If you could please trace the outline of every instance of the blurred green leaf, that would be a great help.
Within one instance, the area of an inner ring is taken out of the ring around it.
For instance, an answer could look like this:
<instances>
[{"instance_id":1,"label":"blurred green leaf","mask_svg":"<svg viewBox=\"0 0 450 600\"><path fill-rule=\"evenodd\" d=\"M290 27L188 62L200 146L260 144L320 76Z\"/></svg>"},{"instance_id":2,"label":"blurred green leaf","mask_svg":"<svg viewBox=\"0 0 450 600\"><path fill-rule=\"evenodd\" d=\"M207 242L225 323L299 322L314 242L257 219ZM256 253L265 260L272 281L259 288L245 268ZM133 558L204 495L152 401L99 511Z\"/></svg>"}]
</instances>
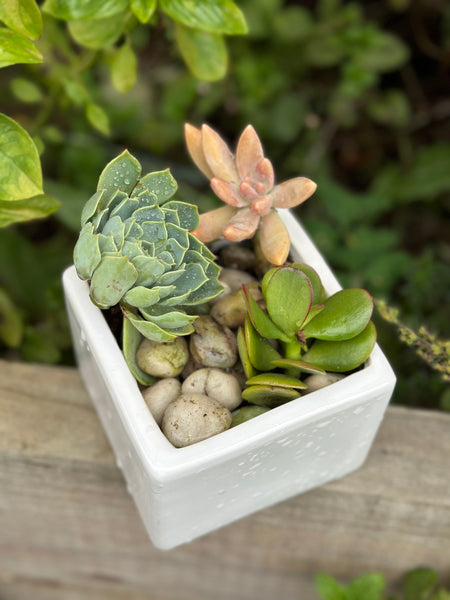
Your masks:
<instances>
[{"instance_id":1,"label":"blurred green leaf","mask_svg":"<svg viewBox=\"0 0 450 600\"><path fill-rule=\"evenodd\" d=\"M418 568L411 571L406 575L403 588L404 600L426 600L437 583L438 577L436 571L428 568Z\"/></svg>"},{"instance_id":2,"label":"blurred green leaf","mask_svg":"<svg viewBox=\"0 0 450 600\"><path fill-rule=\"evenodd\" d=\"M124 11L128 8L128 0L46 0L41 9L56 18L68 21L90 19L102 19Z\"/></svg>"},{"instance_id":3,"label":"blurred green leaf","mask_svg":"<svg viewBox=\"0 0 450 600\"><path fill-rule=\"evenodd\" d=\"M329 575L324 573L321 573L316 576L315 581L315 585L317 590L319 594L323 600L347 600L347 597L344 588L340 585L336 579Z\"/></svg>"},{"instance_id":4,"label":"blurred green leaf","mask_svg":"<svg viewBox=\"0 0 450 600\"><path fill-rule=\"evenodd\" d=\"M68 22L68 27L71 35L76 42L82 46L95 50L109 46L115 43L123 33L125 24L125 12L120 13L98 19L82 20L74 20Z\"/></svg>"},{"instance_id":5,"label":"blurred green leaf","mask_svg":"<svg viewBox=\"0 0 450 600\"><path fill-rule=\"evenodd\" d=\"M347 596L348 600L380 600L386 584L385 578L381 574L375 573L370 573L353 580L346 588Z\"/></svg>"},{"instance_id":6,"label":"blurred green leaf","mask_svg":"<svg viewBox=\"0 0 450 600\"><path fill-rule=\"evenodd\" d=\"M42 194L42 174L39 156L35 145L28 133L17 123L6 115L0 114L0 200L9 201L21 200Z\"/></svg>"},{"instance_id":7,"label":"blurred green leaf","mask_svg":"<svg viewBox=\"0 0 450 600\"><path fill-rule=\"evenodd\" d=\"M174 20L188 27L216 33L232 35L248 33L244 15L235 3L231 0L197 0L193 3L192 0L160 0L161 9Z\"/></svg>"},{"instance_id":8,"label":"blurred green leaf","mask_svg":"<svg viewBox=\"0 0 450 600\"><path fill-rule=\"evenodd\" d=\"M215 81L223 78L226 72L228 63L228 57L225 43L221 35L187 27L177 24L175 29L176 35L176 40L181 54L187 65L196 78L205 81Z\"/></svg>"},{"instance_id":9,"label":"blurred green leaf","mask_svg":"<svg viewBox=\"0 0 450 600\"><path fill-rule=\"evenodd\" d=\"M297 42L312 36L315 31L315 24L312 16L309 10L300 6L287 6L282 10L277 11L274 16L273 26L275 33L279 38L280 42L289 43Z\"/></svg>"},{"instance_id":10,"label":"blurred green leaf","mask_svg":"<svg viewBox=\"0 0 450 600\"><path fill-rule=\"evenodd\" d=\"M19 63L27 63L29 64L42 62L43 58L41 54L37 49L33 42L21 34L12 31L2 27L0 27L0 68L1 68Z\"/></svg>"},{"instance_id":11,"label":"blurred green leaf","mask_svg":"<svg viewBox=\"0 0 450 600\"><path fill-rule=\"evenodd\" d=\"M47 329L41 330L36 327L29 326L25 330L21 347L22 358L26 361L31 362L38 362L51 364L55 364L59 362L61 358L61 352L57 345L49 335Z\"/></svg>"},{"instance_id":12,"label":"blurred green leaf","mask_svg":"<svg viewBox=\"0 0 450 600\"><path fill-rule=\"evenodd\" d=\"M111 62L111 74L114 87L121 93L127 93L133 88L136 83L137 77L137 58L135 53L130 44L127 42L120 46L113 56Z\"/></svg>"},{"instance_id":13,"label":"blurred green leaf","mask_svg":"<svg viewBox=\"0 0 450 600\"><path fill-rule=\"evenodd\" d=\"M411 117L411 111L408 99L403 91L393 89L380 94L368 100L367 107L367 111L370 117L376 122L386 125L390 125L398 127L403 127L407 125Z\"/></svg>"},{"instance_id":14,"label":"blurred green leaf","mask_svg":"<svg viewBox=\"0 0 450 600\"><path fill-rule=\"evenodd\" d=\"M58 209L60 205L58 201L49 196L43 194L38 196L22 200L14 201L8 201L0 200L0 227L4 227L11 224L45 217Z\"/></svg>"},{"instance_id":15,"label":"blurred green leaf","mask_svg":"<svg viewBox=\"0 0 450 600\"><path fill-rule=\"evenodd\" d=\"M395 70L403 66L409 60L409 47L397 36L387 32L377 31L376 35L372 36L371 44L366 46L354 59L360 67L371 71L382 72Z\"/></svg>"},{"instance_id":16,"label":"blurred green leaf","mask_svg":"<svg viewBox=\"0 0 450 600\"><path fill-rule=\"evenodd\" d=\"M11 89L16 98L22 102L27 103L35 103L40 102L43 98L43 94L40 88L33 82L24 78L18 77L11 80Z\"/></svg>"},{"instance_id":17,"label":"blurred green leaf","mask_svg":"<svg viewBox=\"0 0 450 600\"><path fill-rule=\"evenodd\" d=\"M0 339L7 347L17 348L21 343L23 332L23 326L22 319L20 312L4 289L0 288Z\"/></svg>"},{"instance_id":18,"label":"blurred green leaf","mask_svg":"<svg viewBox=\"0 0 450 600\"><path fill-rule=\"evenodd\" d=\"M147 23L155 12L157 4L157 0L130 0L130 7L135 16L138 18L141 23Z\"/></svg>"},{"instance_id":19,"label":"blurred green leaf","mask_svg":"<svg viewBox=\"0 0 450 600\"><path fill-rule=\"evenodd\" d=\"M0 21L2 21L12 30L24 36L34 40L39 38L42 33L42 19L40 11L35 0L0 0Z\"/></svg>"},{"instance_id":20,"label":"blurred green leaf","mask_svg":"<svg viewBox=\"0 0 450 600\"><path fill-rule=\"evenodd\" d=\"M101 133L107 136L110 134L110 123L108 115L104 109L98 104L90 102L86 107L86 115L89 121L93 127Z\"/></svg>"}]
</instances>

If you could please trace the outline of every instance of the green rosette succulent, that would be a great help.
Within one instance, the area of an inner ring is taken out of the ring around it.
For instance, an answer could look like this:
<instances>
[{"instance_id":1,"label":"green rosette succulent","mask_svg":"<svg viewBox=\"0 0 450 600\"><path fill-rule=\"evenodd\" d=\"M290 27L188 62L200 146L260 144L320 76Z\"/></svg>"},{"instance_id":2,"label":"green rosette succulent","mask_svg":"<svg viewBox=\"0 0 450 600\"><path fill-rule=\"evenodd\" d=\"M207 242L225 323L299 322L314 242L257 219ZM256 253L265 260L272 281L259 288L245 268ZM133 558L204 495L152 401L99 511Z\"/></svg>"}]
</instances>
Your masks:
<instances>
[{"instance_id":1,"label":"green rosette succulent","mask_svg":"<svg viewBox=\"0 0 450 600\"><path fill-rule=\"evenodd\" d=\"M174 199L178 185L169 170L153 172L141 177L141 164L129 152L125 151L107 165L100 176L96 192L85 205L81 217L81 231L74 250L74 261L79 277L90 282L90 298L101 310L120 304L124 317L124 352L131 359L133 353L130 347L135 346L140 335L158 342L168 342L176 337L192 333L194 321L201 306L219 294L223 288L217 280L220 269L214 261L214 256L205 245L189 232L198 226L199 219L197 207Z\"/></svg>"}]
</instances>

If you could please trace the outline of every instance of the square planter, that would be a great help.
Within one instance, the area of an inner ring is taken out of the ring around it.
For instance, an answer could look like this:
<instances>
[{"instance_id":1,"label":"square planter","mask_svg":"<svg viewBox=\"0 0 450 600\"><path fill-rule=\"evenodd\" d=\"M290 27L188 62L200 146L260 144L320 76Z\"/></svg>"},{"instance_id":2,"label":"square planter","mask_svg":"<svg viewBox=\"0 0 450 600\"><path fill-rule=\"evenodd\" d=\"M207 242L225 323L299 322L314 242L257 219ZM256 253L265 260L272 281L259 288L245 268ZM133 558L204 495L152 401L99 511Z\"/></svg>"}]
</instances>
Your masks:
<instances>
[{"instance_id":1,"label":"square planter","mask_svg":"<svg viewBox=\"0 0 450 600\"><path fill-rule=\"evenodd\" d=\"M139 389L101 312L89 299L87 283L79 279L73 266L64 272L63 281L74 346L82 377L95 405L132 495L154 545L162 549L170 549L259 510L348 474L362 465L368 453L395 385L395 376L380 348L376 346L363 369L328 387L296 399L216 436L188 447L176 449L164 436L148 410ZM287 211L280 212L291 238L291 253L295 260L307 263L316 269L328 294L337 292L341 287L311 240L292 214Z\"/></svg>"}]
</instances>

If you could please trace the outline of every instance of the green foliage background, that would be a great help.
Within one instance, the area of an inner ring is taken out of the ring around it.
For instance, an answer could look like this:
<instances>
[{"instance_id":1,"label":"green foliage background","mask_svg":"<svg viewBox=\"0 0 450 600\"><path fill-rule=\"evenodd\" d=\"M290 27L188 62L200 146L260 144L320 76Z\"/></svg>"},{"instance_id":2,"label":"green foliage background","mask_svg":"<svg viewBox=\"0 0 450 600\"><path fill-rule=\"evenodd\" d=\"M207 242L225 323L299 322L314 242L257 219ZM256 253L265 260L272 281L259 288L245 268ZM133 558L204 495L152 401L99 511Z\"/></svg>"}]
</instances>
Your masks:
<instances>
[{"instance_id":1,"label":"green foliage background","mask_svg":"<svg viewBox=\"0 0 450 600\"><path fill-rule=\"evenodd\" d=\"M0 113L0 294L0 351L4 357L67 364L73 360L60 283L61 271L71 263L81 207L91 194L104 164L126 147L138 157L146 169L170 167L181 184L182 196L206 209L215 203L206 183L189 162L183 141L183 122L210 123L232 143L246 124L254 124L281 180L304 173L318 182L318 193L297 211L344 286L366 287L376 297L397 308L399 313L383 310L377 320L380 342L400 378L394 400L406 404L450 409L450 396L444 379L448 374L448 345L435 337L449 339L448 299L450 278L449 269L450 113L448 66L450 58L450 6L444 0L411 2L407 0L357 1L200 0L192 13L188 0L110 0L68 1L0 0ZM426 331L426 336L399 336L399 318L404 329ZM14 147L27 164L5 155ZM24 183L23 173L35 174Z\"/></svg>"}]
</instances>

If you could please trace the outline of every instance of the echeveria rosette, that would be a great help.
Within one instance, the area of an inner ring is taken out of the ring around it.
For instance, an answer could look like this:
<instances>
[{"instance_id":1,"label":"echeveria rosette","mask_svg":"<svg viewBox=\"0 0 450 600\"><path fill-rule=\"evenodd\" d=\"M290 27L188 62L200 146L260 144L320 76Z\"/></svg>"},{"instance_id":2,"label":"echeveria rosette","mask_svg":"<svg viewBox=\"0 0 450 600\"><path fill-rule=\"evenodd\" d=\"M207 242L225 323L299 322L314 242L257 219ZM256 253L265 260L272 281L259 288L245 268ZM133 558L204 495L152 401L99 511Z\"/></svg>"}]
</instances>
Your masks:
<instances>
[{"instance_id":1,"label":"echeveria rosette","mask_svg":"<svg viewBox=\"0 0 450 600\"><path fill-rule=\"evenodd\" d=\"M227 205L200 215L200 225L193 233L204 242L210 242L222 236L226 239L236 242L252 238L258 230L258 239L263 255L272 265L282 265L286 260L290 247L289 234L275 209L295 207L302 203L314 193L317 185L306 177L296 177L276 186L273 165L264 155L260 139L251 124L246 127L239 138L235 157L220 135L208 126L204 124L200 130L186 123L185 136L188 150L197 167L210 179L211 189Z\"/></svg>"},{"instance_id":2,"label":"echeveria rosette","mask_svg":"<svg viewBox=\"0 0 450 600\"><path fill-rule=\"evenodd\" d=\"M126 151L107 165L100 177L96 193L89 200L82 211L81 224L82 228L74 252L74 261L79 277L90 281L90 297L95 304L104 310L119 303L125 316L125 337L135 343L138 338L129 329L129 325L143 336L155 341L168 342L178 336L192 333L197 308L217 296L223 289L217 278L220 270L214 261L214 254L190 232L198 226L199 219L197 207L173 199L178 185L168 170L150 173L140 178L141 166L135 158Z\"/></svg>"},{"instance_id":3,"label":"echeveria rosette","mask_svg":"<svg viewBox=\"0 0 450 600\"><path fill-rule=\"evenodd\" d=\"M373 310L373 299L366 290L354 288L342 290L327 298L318 274L310 267L301 263L272 269L266 274L262 282L262 290L267 310L262 310L244 288L248 311L245 328L238 333L238 343L240 355L247 377L248 388L243 392L243 398L252 403L273 407L300 395L299 390L307 386L298 378L303 373L322 373L326 371L344 373L355 369L365 362L370 355L376 341L376 330L371 318ZM278 340L278 348L274 347L270 340Z\"/></svg>"}]
</instances>

